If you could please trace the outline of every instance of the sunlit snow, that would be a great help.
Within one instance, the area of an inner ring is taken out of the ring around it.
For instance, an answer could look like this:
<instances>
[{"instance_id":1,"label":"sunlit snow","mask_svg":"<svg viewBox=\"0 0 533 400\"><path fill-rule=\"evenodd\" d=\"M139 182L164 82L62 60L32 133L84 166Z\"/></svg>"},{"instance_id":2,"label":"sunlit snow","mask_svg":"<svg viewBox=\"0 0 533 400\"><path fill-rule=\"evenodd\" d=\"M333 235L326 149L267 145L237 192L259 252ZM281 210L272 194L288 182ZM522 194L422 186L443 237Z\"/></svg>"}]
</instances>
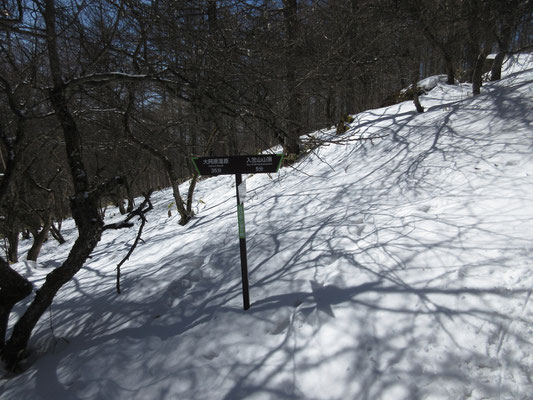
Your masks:
<instances>
[{"instance_id":1,"label":"sunlit snow","mask_svg":"<svg viewBox=\"0 0 533 400\"><path fill-rule=\"evenodd\" d=\"M243 312L234 177L228 176L200 180L194 200L196 216L185 228L178 224L179 216L166 214L173 198L169 189L153 195L155 209L149 215L142 242L122 269L122 295L115 292L115 268L131 246L137 230L107 231L89 263L61 290L48 313L43 316L31 342L30 366L23 374L0 380L0 399L144 399L524 399L533 398L533 308L531 298L533 276L533 56L521 55L507 61L503 81L483 84L481 96L472 97L470 84L449 86L437 78L430 80L435 87L420 99L427 112L418 115L412 101L355 115L350 130L340 138L333 130L313 134L329 141L291 167L282 168L277 175L258 174L247 178L246 219L250 281L251 309ZM38 263L22 262L14 266L38 287L49 272L64 260L76 234L73 221L66 221L63 230L69 242L59 248L53 241L46 242ZM21 244L21 255L32 245L26 240ZM106 211L110 221L117 217L115 209Z\"/></svg>"}]
</instances>

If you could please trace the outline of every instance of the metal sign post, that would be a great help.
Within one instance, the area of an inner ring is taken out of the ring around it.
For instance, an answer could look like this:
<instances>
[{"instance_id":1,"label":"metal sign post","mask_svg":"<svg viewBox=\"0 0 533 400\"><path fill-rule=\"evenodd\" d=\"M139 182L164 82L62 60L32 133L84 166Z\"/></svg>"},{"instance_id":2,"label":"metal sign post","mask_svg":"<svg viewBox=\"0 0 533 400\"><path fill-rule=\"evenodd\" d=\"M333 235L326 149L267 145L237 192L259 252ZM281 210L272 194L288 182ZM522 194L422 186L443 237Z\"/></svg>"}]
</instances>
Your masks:
<instances>
[{"instance_id":1,"label":"metal sign post","mask_svg":"<svg viewBox=\"0 0 533 400\"><path fill-rule=\"evenodd\" d=\"M236 188L237 206L238 226L240 250L242 282L243 300L243 309L247 311L250 307L248 272L246 242L246 235L244 211L245 183L242 179L242 173L273 173L278 171L284 155L273 154L271 155L241 156L201 157L193 157L192 161L199 175L210 175L210 176L234 174L236 179Z\"/></svg>"},{"instance_id":2,"label":"metal sign post","mask_svg":"<svg viewBox=\"0 0 533 400\"><path fill-rule=\"evenodd\" d=\"M240 200L239 187L242 183L242 175L240 174L235 174L236 180L237 206L238 223L241 267L242 283L243 305L243 309L246 310L250 308L248 273L247 257L246 240L246 235L244 213L244 203Z\"/></svg>"}]
</instances>

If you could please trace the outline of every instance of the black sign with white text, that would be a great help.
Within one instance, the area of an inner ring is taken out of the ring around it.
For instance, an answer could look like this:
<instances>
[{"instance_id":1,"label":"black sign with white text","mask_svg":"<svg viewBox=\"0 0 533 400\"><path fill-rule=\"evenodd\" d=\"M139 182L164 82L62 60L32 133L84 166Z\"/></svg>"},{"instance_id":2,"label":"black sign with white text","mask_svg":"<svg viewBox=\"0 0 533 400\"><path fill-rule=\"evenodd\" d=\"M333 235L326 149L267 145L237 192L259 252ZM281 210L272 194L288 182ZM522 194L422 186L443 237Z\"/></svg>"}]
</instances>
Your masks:
<instances>
[{"instance_id":1,"label":"black sign with white text","mask_svg":"<svg viewBox=\"0 0 533 400\"><path fill-rule=\"evenodd\" d=\"M200 157L193 157L192 160L198 174L201 175L213 176L220 175L235 175L239 240L241 263L242 286L243 300L243 309L246 310L250 308L250 303L248 273L248 266L246 244L246 234L244 212L244 201L246 194L246 186L242 179L242 174L269 173L273 173L279 170L283 158L283 154L265 154L267 155Z\"/></svg>"},{"instance_id":2,"label":"black sign with white text","mask_svg":"<svg viewBox=\"0 0 533 400\"><path fill-rule=\"evenodd\" d=\"M272 154L266 155L236 156L202 157L193 157L193 162L197 170L200 175L221 175L234 174L257 173L273 173L278 171L282 161L283 155Z\"/></svg>"}]
</instances>

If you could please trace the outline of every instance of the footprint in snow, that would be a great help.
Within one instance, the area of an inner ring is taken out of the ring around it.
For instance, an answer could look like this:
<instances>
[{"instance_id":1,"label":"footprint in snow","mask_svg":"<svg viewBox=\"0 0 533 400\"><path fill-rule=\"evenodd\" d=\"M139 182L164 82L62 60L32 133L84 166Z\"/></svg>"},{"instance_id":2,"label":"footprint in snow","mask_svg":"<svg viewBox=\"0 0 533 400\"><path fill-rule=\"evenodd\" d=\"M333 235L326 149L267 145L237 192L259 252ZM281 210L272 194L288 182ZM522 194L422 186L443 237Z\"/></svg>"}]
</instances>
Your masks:
<instances>
[{"instance_id":1,"label":"footprint in snow","mask_svg":"<svg viewBox=\"0 0 533 400\"><path fill-rule=\"evenodd\" d=\"M426 213L430 210L431 206L429 205L422 205L417 207L416 206L416 210Z\"/></svg>"},{"instance_id":2,"label":"footprint in snow","mask_svg":"<svg viewBox=\"0 0 533 400\"><path fill-rule=\"evenodd\" d=\"M294 304L294 309L290 310L284 310L277 315L272 329L266 328L265 333L273 335L277 335L282 333L292 324L296 324L297 327L301 327L305 321L305 317L302 312L302 304L303 304L301 300L297 300Z\"/></svg>"},{"instance_id":3,"label":"footprint in snow","mask_svg":"<svg viewBox=\"0 0 533 400\"><path fill-rule=\"evenodd\" d=\"M357 225L365 223L364 222L364 218L362 217L358 217L360 218L356 218L353 222L354 225Z\"/></svg>"},{"instance_id":4,"label":"footprint in snow","mask_svg":"<svg viewBox=\"0 0 533 400\"><path fill-rule=\"evenodd\" d=\"M269 333L272 335L276 335L280 334L287 329L291 321L291 315L288 315L281 318L276 322L274 327L273 329L269 331L267 329L267 333Z\"/></svg>"},{"instance_id":5,"label":"footprint in snow","mask_svg":"<svg viewBox=\"0 0 533 400\"><path fill-rule=\"evenodd\" d=\"M210 361L218 357L219 355L219 353L217 351L211 350L203 354L202 357Z\"/></svg>"}]
</instances>

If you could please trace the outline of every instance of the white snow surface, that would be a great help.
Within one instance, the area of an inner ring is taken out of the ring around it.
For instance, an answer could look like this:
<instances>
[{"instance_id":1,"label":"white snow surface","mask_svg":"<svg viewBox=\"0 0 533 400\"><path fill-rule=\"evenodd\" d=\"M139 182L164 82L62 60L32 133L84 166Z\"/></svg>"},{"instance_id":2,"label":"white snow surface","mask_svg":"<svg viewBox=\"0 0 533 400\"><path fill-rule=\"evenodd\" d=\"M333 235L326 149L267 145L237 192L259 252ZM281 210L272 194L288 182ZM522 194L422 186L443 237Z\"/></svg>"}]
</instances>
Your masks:
<instances>
[{"instance_id":1,"label":"white snow surface","mask_svg":"<svg viewBox=\"0 0 533 400\"><path fill-rule=\"evenodd\" d=\"M469 84L450 86L439 82L421 101L428 111L418 115L411 101L358 114L346 135L336 137L333 130L313 134L329 141L291 167L282 168L278 174L247 176L248 197L245 204L251 308L243 312L234 176L208 178L199 182L194 202L197 215L186 227L178 226L178 215L166 216L172 197L170 189L156 193L141 244L123 267L122 294L115 293L115 269L136 237L136 229L106 232L88 263L61 291L34 331L26 371L14 376L1 371L0 400L23 399L196 399L533 399L533 155L533 55L518 55L507 61L503 80L484 84L481 95L473 98ZM47 241L37 264L24 261L13 266L38 286L65 258L76 236L73 221L65 221L63 230L69 240L63 247ZM119 218L115 210L108 210L109 221ZM21 255L32 243L22 242Z\"/></svg>"}]
</instances>

